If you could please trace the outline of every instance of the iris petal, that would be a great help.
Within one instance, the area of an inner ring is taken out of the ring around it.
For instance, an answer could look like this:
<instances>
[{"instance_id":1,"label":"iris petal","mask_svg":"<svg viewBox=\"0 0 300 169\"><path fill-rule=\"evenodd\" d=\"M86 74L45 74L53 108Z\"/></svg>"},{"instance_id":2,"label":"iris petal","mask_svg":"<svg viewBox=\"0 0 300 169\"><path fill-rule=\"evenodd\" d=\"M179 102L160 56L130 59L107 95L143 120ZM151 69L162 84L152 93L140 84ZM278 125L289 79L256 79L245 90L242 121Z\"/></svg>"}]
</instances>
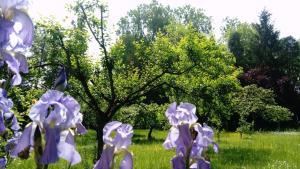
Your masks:
<instances>
[{"instance_id":1,"label":"iris petal","mask_svg":"<svg viewBox=\"0 0 300 169\"><path fill-rule=\"evenodd\" d=\"M213 144L213 148L215 153L218 153L219 152L219 148L218 143L217 145L214 141Z\"/></svg>"},{"instance_id":2,"label":"iris petal","mask_svg":"<svg viewBox=\"0 0 300 169\"><path fill-rule=\"evenodd\" d=\"M176 125L178 124L178 120L177 117L176 119L174 115L176 112L177 103L175 102L173 102L168 108L166 112L165 113L165 114L168 119L170 124L172 125Z\"/></svg>"},{"instance_id":3,"label":"iris petal","mask_svg":"<svg viewBox=\"0 0 300 169\"><path fill-rule=\"evenodd\" d=\"M14 58L11 54L6 52L2 52L3 54L3 58L8 66L8 67L15 75L13 77L12 83L13 87L15 85L19 85L21 82L21 77L19 73L19 68L20 64L17 59Z\"/></svg>"},{"instance_id":4,"label":"iris petal","mask_svg":"<svg viewBox=\"0 0 300 169\"><path fill-rule=\"evenodd\" d=\"M70 162L72 166L73 165L79 163L81 160L80 154L76 151L74 146L65 142L61 141L60 143L59 141L57 148L58 146L58 156Z\"/></svg>"},{"instance_id":5,"label":"iris petal","mask_svg":"<svg viewBox=\"0 0 300 169\"><path fill-rule=\"evenodd\" d=\"M120 169L132 169L133 167L133 161L132 154L130 152L126 151L125 150L125 155L120 164Z\"/></svg>"},{"instance_id":6,"label":"iris petal","mask_svg":"<svg viewBox=\"0 0 300 169\"><path fill-rule=\"evenodd\" d=\"M50 90L43 94L38 102L34 105L32 107L29 114L30 119L36 122L43 122L47 116L48 112L48 109L51 104L57 104L63 96L63 93L58 91L52 90Z\"/></svg>"},{"instance_id":7,"label":"iris petal","mask_svg":"<svg viewBox=\"0 0 300 169\"><path fill-rule=\"evenodd\" d=\"M4 124L4 119L1 111L0 114L0 134L3 134L6 130L6 128Z\"/></svg>"},{"instance_id":8,"label":"iris petal","mask_svg":"<svg viewBox=\"0 0 300 169\"><path fill-rule=\"evenodd\" d=\"M206 124L204 122L203 127L203 132L205 136L211 139L213 139L213 134L214 136L213 129Z\"/></svg>"},{"instance_id":9,"label":"iris petal","mask_svg":"<svg viewBox=\"0 0 300 169\"><path fill-rule=\"evenodd\" d=\"M16 119L15 114L12 119L12 124L11 129L15 131L19 130L20 128L19 123L18 125L17 117Z\"/></svg>"},{"instance_id":10,"label":"iris petal","mask_svg":"<svg viewBox=\"0 0 300 169\"><path fill-rule=\"evenodd\" d=\"M65 106L62 104L58 102L53 102L52 105L53 106L53 110L51 111L46 119L46 122L49 124L53 122L55 122L55 125L58 125L64 122L66 119L67 118L66 115L67 110Z\"/></svg>"},{"instance_id":11,"label":"iris petal","mask_svg":"<svg viewBox=\"0 0 300 169\"><path fill-rule=\"evenodd\" d=\"M43 164L47 164L54 163L58 161L58 150L57 145L60 139L60 132L58 128L57 127L53 127L53 128L46 124L45 123L45 128L46 138L45 136L46 143L42 158L41 159L41 163Z\"/></svg>"},{"instance_id":12,"label":"iris petal","mask_svg":"<svg viewBox=\"0 0 300 169\"><path fill-rule=\"evenodd\" d=\"M187 150L191 148L192 146L193 141L191 135L189 128L189 124L183 124L185 125L180 125L178 126L179 132L179 136L175 143L177 146L177 154L184 154L182 155L187 156Z\"/></svg>"},{"instance_id":13,"label":"iris petal","mask_svg":"<svg viewBox=\"0 0 300 169\"><path fill-rule=\"evenodd\" d=\"M27 148L31 146L32 141L31 137L32 129L32 123L27 127L25 128L21 136L20 137L16 146L12 151L11 156L14 157L18 156L19 153L23 151Z\"/></svg>"},{"instance_id":14,"label":"iris petal","mask_svg":"<svg viewBox=\"0 0 300 169\"><path fill-rule=\"evenodd\" d=\"M20 85L22 81L21 75L17 72L13 77L12 80L11 85L14 86Z\"/></svg>"},{"instance_id":15,"label":"iris petal","mask_svg":"<svg viewBox=\"0 0 300 169\"><path fill-rule=\"evenodd\" d=\"M110 169L112 165L114 156L114 149L116 149L112 146L106 146L103 150L103 151L100 158L94 166L94 169Z\"/></svg>"},{"instance_id":16,"label":"iris petal","mask_svg":"<svg viewBox=\"0 0 300 169\"><path fill-rule=\"evenodd\" d=\"M50 103L52 102L56 102L63 98L64 93L61 92L56 90L49 90L41 96L40 100L46 102L50 102Z\"/></svg>"},{"instance_id":17,"label":"iris petal","mask_svg":"<svg viewBox=\"0 0 300 169\"><path fill-rule=\"evenodd\" d=\"M173 169L185 169L185 161L184 157L180 156L177 156L172 159L172 163Z\"/></svg>"},{"instance_id":18,"label":"iris petal","mask_svg":"<svg viewBox=\"0 0 300 169\"><path fill-rule=\"evenodd\" d=\"M180 103L180 104L177 108L176 102L175 102L170 105L165 113L165 114L168 119L170 124L174 126L187 123L190 124L196 123L198 119L195 113L196 113L196 108L193 104L187 103Z\"/></svg>"},{"instance_id":19,"label":"iris petal","mask_svg":"<svg viewBox=\"0 0 300 169\"><path fill-rule=\"evenodd\" d=\"M72 131L70 129L69 131L65 131L61 132L61 138L65 137L65 140L60 139L62 140L60 141L65 141L65 142L74 146L75 146L74 135ZM66 135L67 136L62 136L62 135Z\"/></svg>"},{"instance_id":20,"label":"iris petal","mask_svg":"<svg viewBox=\"0 0 300 169\"><path fill-rule=\"evenodd\" d=\"M31 107L29 115L30 119L35 122L41 122L46 118L49 105L47 102L44 102L39 100L38 102Z\"/></svg>"},{"instance_id":21,"label":"iris petal","mask_svg":"<svg viewBox=\"0 0 300 169\"><path fill-rule=\"evenodd\" d=\"M0 158L0 169L5 169L6 168L7 160L5 157L1 157L3 158Z\"/></svg>"},{"instance_id":22,"label":"iris petal","mask_svg":"<svg viewBox=\"0 0 300 169\"><path fill-rule=\"evenodd\" d=\"M25 56L19 53L15 53L15 57L18 61L20 65L19 64L19 68L20 72L27 73L28 73L28 65L27 60Z\"/></svg>"},{"instance_id":23,"label":"iris petal","mask_svg":"<svg viewBox=\"0 0 300 169\"><path fill-rule=\"evenodd\" d=\"M176 143L175 143L179 136L179 131L176 127L172 127L170 130L170 132L169 132L167 137L163 144L164 148L167 149L175 148L176 147Z\"/></svg>"},{"instance_id":24,"label":"iris petal","mask_svg":"<svg viewBox=\"0 0 300 169\"><path fill-rule=\"evenodd\" d=\"M184 114L183 119L180 119L180 121L186 122L190 124L196 123L198 119L198 118L195 113L196 113L196 108L193 104L187 103L180 103L180 104L177 108L178 111L182 113L180 114Z\"/></svg>"},{"instance_id":25,"label":"iris petal","mask_svg":"<svg viewBox=\"0 0 300 169\"><path fill-rule=\"evenodd\" d=\"M15 45L11 46L13 48L26 48L31 46L33 41L34 30L34 26L32 21L28 15L24 12L16 9L14 11L14 16L13 21L22 25L22 27L20 31L16 32L16 36L21 40Z\"/></svg>"},{"instance_id":26,"label":"iris petal","mask_svg":"<svg viewBox=\"0 0 300 169\"><path fill-rule=\"evenodd\" d=\"M133 135L133 133L132 126L127 124L123 124L117 128L117 132L116 136L112 142L113 144L116 148L117 149L124 148L122 149L127 149L127 148L131 143L131 139Z\"/></svg>"},{"instance_id":27,"label":"iris petal","mask_svg":"<svg viewBox=\"0 0 300 169\"><path fill-rule=\"evenodd\" d=\"M81 135L82 134L83 134L87 133L87 129L80 123L77 123L76 125L76 129L77 133Z\"/></svg>"},{"instance_id":28,"label":"iris petal","mask_svg":"<svg viewBox=\"0 0 300 169\"><path fill-rule=\"evenodd\" d=\"M197 161L198 168L201 169L211 169L211 167L210 162L202 159L201 159Z\"/></svg>"},{"instance_id":29,"label":"iris petal","mask_svg":"<svg viewBox=\"0 0 300 169\"><path fill-rule=\"evenodd\" d=\"M82 122L82 114L80 112L80 106L78 102L72 97L71 96L67 96L63 98L62 98L60 102L67 108L67 113L66 111L67 118L64 124L65 128L71 128L76 127L76 124Z\"/></svg>"},{"instance_id":30,"label":"iris petal","mask_svg":"<svg viewBox=\"0 0 300 169\"><path fill-rule=\"evenodd\" d=\"M113 131L117 129L118 127L122 125L122 123L117 121L113 121L111 122L106 124L103 130L103 139L104 143L111 145L113 145L113 138L111 137L110 136L112 132Z\"/></svg>"},{"instance_id":31,"label":"iris petal","mask_svg":"<svg viewBox=\"0 0 300 169\"><path fill-rule=\"evenodd\" d=\"M9 37L13 30L13 25L15 24L11 21L1 18L0 19L0 48L2 48L6 47L9 41L10 41L10 37ZM2 0L0 0L0 1L4 1Z\"/></svg>"},{"instance_id":32,"label":"iris petal","mask_svg":"<svg viewBox=\"0 0 300 169\"><path fill-rule=\"evenodd\" d=\"M56 80L55 79L54 88L56 90L61 91L63 92L67 86L67 78L66 73L64 68L62 68Z\"/></svg>"},{"instance_id":33,"label":"iris petal","mask_svg":"<svg viewBox=\"0 0 300 169\"><path fill-rule=\"evenodd\" d=\"M28 0L0 0L0 8L4 10L6 10L10 8L16 8L14 7L24 6L28 4Z\"/></svg>"}]
</instances>

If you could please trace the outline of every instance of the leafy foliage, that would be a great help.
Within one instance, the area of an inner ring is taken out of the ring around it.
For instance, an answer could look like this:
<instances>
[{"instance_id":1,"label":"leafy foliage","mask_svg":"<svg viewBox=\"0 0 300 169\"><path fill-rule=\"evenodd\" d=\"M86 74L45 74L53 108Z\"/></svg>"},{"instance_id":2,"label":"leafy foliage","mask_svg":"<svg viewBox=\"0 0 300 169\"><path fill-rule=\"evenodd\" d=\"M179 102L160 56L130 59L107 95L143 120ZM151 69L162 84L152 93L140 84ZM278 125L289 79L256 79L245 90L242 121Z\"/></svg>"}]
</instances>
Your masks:
<instances>
[{"instance_id":1,"label":"leafy foliage","mask_svg":"<svg viewBox=\"0 0 300 169\"><path fill-rule=\"evenodd\" d=\"M159 32L163 33L163 34L167 33L167 29L168 25L173 24L180 24L185 25L192 24L193 28L200 32L208 34L211 33L212 28L211 23L211 18L205 15L202 9L198 9L193 7L189 5L172 9L168 6L164 6L157 1L153 0L150 4L143 4L139 5L136 9L130 10L126 16L121 18L118 24L119 28L117 32L119 36L129 35L133 35L135 38L140 39L144 38L150 41L154 39Z\"/></svg>"},{"instance_id":2,"label":"leafy foliage","mask_svg":"<svg viewBox=\"0 0 300 169\"><path fill-rule=\"evenodd\" d=\"M280 124L280 122L291 120L292 114L289 109L279 106L276 104L274 97L275 96L272 90L262 88L255 85L250 85L242 88L240 92L238 92L234 98L233 105L235 113L239 116L239 127L237 130L242 132L246 132L250 130L267 128L273 125L269 124Z\"/></svg>"},{"instance_id":3,"label":"leafy foliage","mask_svg":"<svg viewBox=\"0 0 300 169\"><path fill-rule=\"evenodd\" d=\"M299 93L297 93L298 83L299 85L300 62L299 43L291 36L279 39L279 31L277 31L271 21L271 14L265 10L261 12L259 19L259 23L252 24L242 23L238 21L228 19L227 26L223 29L226 30L224 34L226 39L228 36L228 46L231 52L235 55L237 62L237 66L241 66L245 72L240 78L242 85L257 84L258 86L273 90L276 95L275 100L282 106L289 108L294 114L294 124L297 125L299 117L300 108L298 103L300 99Z\"/></svg>"}]
</instances>

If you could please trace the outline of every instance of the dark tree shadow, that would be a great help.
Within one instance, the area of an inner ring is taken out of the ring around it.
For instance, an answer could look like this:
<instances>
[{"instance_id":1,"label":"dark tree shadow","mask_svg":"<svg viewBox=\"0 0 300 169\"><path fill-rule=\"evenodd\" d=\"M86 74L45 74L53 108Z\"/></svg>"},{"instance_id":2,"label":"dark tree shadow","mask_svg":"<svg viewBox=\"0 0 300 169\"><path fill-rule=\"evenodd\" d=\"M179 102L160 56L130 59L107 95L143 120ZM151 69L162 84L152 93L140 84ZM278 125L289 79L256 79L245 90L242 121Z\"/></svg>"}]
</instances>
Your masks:
<instances>
[{"instance_id":1,"label":"dark tree shadow","mask_svg":"<svg viewBox=\"0 0 300 169\"><path fill-rule=\"evenodd\" d=\"M132 138L133 140L136 139L145 138L146 136L142 134L138 134L134 133Z\"/></svg>"},{"instance_id":2,"label":"dark tree shadow","mask_svg":"<svg viewBox=\"0 0 300 169\"><path fill-rule=\"evenodd\" d=\"M152 136L151 140L148 140L146 135L142 134L134 134L132 138L132 142L135 144L152 144L156 143L154 144L161 143L161 145L164 141L164 139L160 139L156 138L153 136Z\"/></svg>"},{"instance_id":3,"label":"dark tree shadow","mask_svg":"<svg viewBox=\"0 0 300 169\"><path fill-rule=\"evenodd\" d=\"M220 150L219 154L215 155L213 155L214 157L214 159L218 160L218 163L222 165L223 164L231 164L237 166L255 166L259 164L266 164L269 160L269 156L271 152L269 150L263 149L246 148L238 147L233 147L225 148L224 146L224 148Z\"/></svg>"},{"instance_id":4,"label":"dark tree shadow","mask_svg":"<svg viewBox=\"0 0 300 169\"><path fill-rule=\"evenodd\" d=\"M164 141L164 139L157 139L153 137L152 136L151 140L146 139L148 138L142 137L144 138L133 138L132 140L134 144L155 144L160 143L161 145Z\"/></svg>"}]
</instances>

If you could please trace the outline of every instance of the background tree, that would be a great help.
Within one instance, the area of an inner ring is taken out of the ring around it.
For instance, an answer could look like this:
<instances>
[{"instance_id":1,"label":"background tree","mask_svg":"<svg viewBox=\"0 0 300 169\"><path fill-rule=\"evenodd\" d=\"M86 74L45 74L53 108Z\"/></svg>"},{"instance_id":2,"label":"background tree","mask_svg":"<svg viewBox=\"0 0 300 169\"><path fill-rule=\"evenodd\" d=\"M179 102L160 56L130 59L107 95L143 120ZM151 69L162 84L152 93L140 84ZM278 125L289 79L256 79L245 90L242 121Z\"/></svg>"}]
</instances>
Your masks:
<instances>
[{"instance_id":1,"label":"background tree","mask_svg":"<svg viewBox=\"0 0 300 169\"><path fill-rule=\"evenodd\" d=\"M240 92L236 93L234 97L233 106L236 114L239 118L239 126L237 129L241 134L253 130L273 129L274 123L280 130L280 123L291 119L292 113L286 108L280 106L276 103L274 97L276 96L272 90L262 88L255 85L250 85L242 88Z\"/></svg>"},{"instance_id":2,"label":"background tree","mask_svg":"<svg viewBox=\"0 0 300 169\"><path fill-rule=\"evenodd\" d=\"M156 36L158 32L162 33L166 33L167 26L171 24L181 24L185 25L190 24L192 25L194 29L198 30L200 32L207 34L211 33L212 29L211 22L211 18L205 15L202 9L198 9L193 7L189 5L172 9L168 6L164 6L157 1L153 0L150 4L143 4L139 5L136 9L133 9L128 12L127 16L121 18L118 24L119 29L117 30L119 36L124 36L129 34L139 39L144 38L144 40L152 40Z\"/></svg>"},{"instance_id":3,"label":"background tree","mask_svg":"<svg viewBox=\"0 0 300 169\"><path fill-rule=\"evenodd\" d=\"M257 33L253 26L247 23L242 23L237 20L234 20L228 19L225 28L223 28L223 35L226 42L228 42L228 46L229 50L233 53L236 58L236 66L242 67L245 71L246 71L255 67L257 62L257 57L253 49L257 40Z\"/></svg>"},{"instance_id":4,"label":"background tree","mask_svg":"<svg viewBox=\"0 0 300 169\"><path fill-rule=\"evenodd\" d=\"M67 91L77 98L83 107L84 123L88 123L90 127L95 127L97 131L98 149L98 159L101 153L103 145L102 135L104 125L108 122L125 107L127 108L138 103L163 105L177 100L196 103L204 108L198 110L198 114L208 116L202 120L222 127L222 119L228 119L229 110L223 111L227 106L233 90L239 85L236 77L241 72L234 67L235 61L233 57L223 45L219 45L214 39L202 33L192 25L173 24L166 26L164 32L157 32L151 41L131 35L126 37L122 36L109 48L105 22L107 8L97 1L79 1L71 7L77 16L71 27L64 27L52 21L41 21L37 26L36 39L33 50L34 55L31 61L34 69L39 75L39 80L33 82L37 89L52 85L54 75L60 67L64 66L67 73L69 85ZM97 60L92 60L87 51L89 38L95 39L101 52ZM148 127L153 128L152 123Z\"/></svg>"},{"instance_id":5,"label":"background tree","mask_svg":"<svg viewBox=\"0 0 300 169\"><path fill-rule=\"evenodd\" d=\"M281 105L290 109L295 114L294 119L297 124L299 117L300 106L298 106L299 96L296 91L296 87L299 82L299 56L299 46L297 41L291 36L280 39L279 36L279 31L275 30L274 26L271 22L271 15L268 11L263 10L259 18L259 23L253 24L248 26L248 29L243 29L246 31L241 31L242 25L239 21L236 25L231 24L233 29L227 29L229 34L228 45L230 50L235 56L237 60L237 66L243 67L245 72L240 78L240 80L243 85L256 84L262 87L274 90L276 94L276 101ZM249 39L249 43L245 43Z\"/></svg>"}]
</instances>

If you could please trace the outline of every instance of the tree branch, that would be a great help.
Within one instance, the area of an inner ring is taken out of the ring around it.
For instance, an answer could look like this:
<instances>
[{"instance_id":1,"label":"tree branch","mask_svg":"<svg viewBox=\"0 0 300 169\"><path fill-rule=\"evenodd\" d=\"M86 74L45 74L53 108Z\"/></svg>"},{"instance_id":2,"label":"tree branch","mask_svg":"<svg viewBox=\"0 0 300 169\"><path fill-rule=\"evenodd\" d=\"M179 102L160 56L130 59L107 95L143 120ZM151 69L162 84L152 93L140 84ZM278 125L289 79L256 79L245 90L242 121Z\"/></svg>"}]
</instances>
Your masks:
<instances>
[{"instance_id":1,"label":"tree branch","mask_svg":"<svg viewBox=\"0 0 300 169\"><path fill-rule=\"evenodd\" d=\"M60 33L59 31L58 36L60 43L60 45L65 52L66 54L67 59L67 63L66 74L68 78L70 73L71 69L71 65L72 67L71 62L71 57L70 50L67 48L66 47L64 43L63 38Z\"/></svg>"},{"instance_id":2,"label":"tree branch","mask_svg":"<svg viewBox=\"0 0 300 169\"><path fill-rule=\"evenodd\" d=\"M85 76L81 71L81 68L78 57L77 55L74 55L75 57L77 69L76 72L77 72L76 75L77 78L80 82L83 87L84 90L88 97L92 103L89 103L90 106L94 107L95 110L100 113L103 113L99 107L96 99L92 94L88 86L86 77ZM66 57L70 59L71 58L71 54L69 49L64 45L63 40L61 36L59 36L60 41L60 45L64 51L66 55ZM69 72L71 69L71 67L68 68L70 69ZM69 64L71 64L71 59L70 62Z\"/></svg>"},{"instance_id":3,"label":"tree branch","mask_svg":"<svg viewBox=\"0 0 300 169\"><path fill-rule=\"evenodd\" d=\"M109 97L108 97L103 93L100 91L97 92L97 93L100 97L104 98L107 102L110 102L111 101ZM90 80L91 83L95 86L96 86L95 82L92 80Z\"/></svg>"},{"instance_id":4,"label":"tree branch","mask_svg":"<svg viewBox=\"0 0 300 169\"><path fill-rule=\"evenodd\" d=\"M138 93L144 90L154 82L163 76L166 72L162 72L162 73L158 75L152 79L150 80L144 85L137 90L129 94L122 102L126 102L128 100L133 96Z\"/></svg>"},{"instance_id":5,"label":"tree branch","mask_svg":"<svg viewBox=\"0 0 300 169\"><path fill-rule=\"evenodd\" d=\"M57 63L44 63L46 64L41 64L29 67L29 69L41 68L39 67L43 68L41 67L52 66L61 66L62 68L63 64Z\"/></svg>"},{"instance_id":6,"label":"tree branch","mask_svg":"<svg viewBox=\"0 0 300 169\"><path fill-rule=\"evenodd\" d=\"M102 113L104 112L99 108L96 98L92 95L92 94L88 86L86 77L82 74L81 69L81 67L77 56L75 56L77 69L77 77L78 79L81 83L83 87L85 92L89 98L92 103L91 102L92 107L94 107L97 112Z\"/></svg>"},{"instance_id":7,"label":"tree branch","mask_svg":"<svg viewBox=\"0 0 300 169\"><path fill-rule=\"evenodd\" d=\"M159 88L166 84L167 83L163 82L161 83L151 87L148 91L143 92L138 95L136 95L132 97L125 102L123 102L119 103L115 108L114 106L114 111L112 111L112 114L109 114L109 118L113 117L113 116L117 111L118 110L125 105L129 105L127 106L134 104L136 100L144 96L147 96L148 95Z\"/></svg>"},{"instance_id":8,"label":"tree branch","mask_svg":"<svg viewBox=\"0 0 300 169\"><path fill-rule=\"evenodd\" d=\"M109 108L105 111L107 112L111 111L108 109L111 109L115 103L116 99L116 96L114 83L112 69L113 71L113 63L111 59L109 59L108 54L105 43L104 32L104 19L103 15L104 11L103 6L100 7L101 13L101 21L100 25L101 35L101 39L99 39L96 35L95 31L93 29L91 24L90 24L86 13L85 10L81 4L79 5L83 13L84 19L90 31L98 44L103 51L104 55L105 66L107 69L107 73L109 81L110 88L111 94L111 99L107 108Z\"/></svg>"}]
</instances>

